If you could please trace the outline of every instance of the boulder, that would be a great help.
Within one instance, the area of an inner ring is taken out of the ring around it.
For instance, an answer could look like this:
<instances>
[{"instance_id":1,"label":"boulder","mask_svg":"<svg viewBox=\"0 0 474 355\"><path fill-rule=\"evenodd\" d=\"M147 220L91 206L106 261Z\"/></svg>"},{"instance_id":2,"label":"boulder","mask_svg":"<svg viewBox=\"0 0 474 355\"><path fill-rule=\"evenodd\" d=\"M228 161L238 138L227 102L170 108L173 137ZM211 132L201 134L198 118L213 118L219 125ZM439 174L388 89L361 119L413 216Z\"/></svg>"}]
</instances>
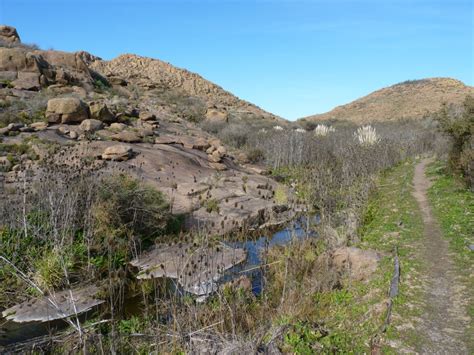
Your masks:
<instances>
[{"instance_id":1,"label":"boulder","mask_svg":"<svg viewBox=\"0 0 474 355\"><path fill-rule=\"evenodd\" d=\"M68 98L55 98L48 101L46 113L46 117L50 123L64 123L68 124L73 123L79 123L84 120L89 118L89 110L87 105L79 99L70 97Z\"/></svg>"},{"instance_id":2,"label":"boulder","mask_svg":"<svg viewBox=\"0 0 474 355\"><path fill-rule=\"evenodd\" d=\"M0 135L8 135L8 134L10 131L8 127L3 127L5 128L0 128Z\"/></svg>"},{"instance_id":3,"label":"boulder","mask_svg":"<svg viewBox=\"0 0 474 355\"><path fill-rule=\"evenodd\" d=\"M112 140L123 142L132 143L136 143L141 142L141 138L137 133L130 131L123 131L118 133L117 133L112 136Z\"/></svg>"},{"instance_id":4,"label":"boulder","mask_svg":"<svg viewBox=\"0 0 474 355\"><path fill-rule=\"evenodd\" d=\"M18 78L12 82L13 86L17 89L22 90L32 90L36 91L40 90L42 86L40 80L41 73L29 72L18 72Z\"/></svg>"},{"instance_id":5,"label":"boulder","mask_svg":"<svg viewBox=\"0 0 474 355\"><path fill-rule=\"evenodd\" d=\"M154 135L154 131L150 129L143 128L138 130L138 134L139 136L144 138L145 137L149 137Z\"/></svg>"},{"instance_id":6,"label":"boulder","mask_svg":"<svg viewBox=\"0 0 474 355\"><path fill-rule=\"evenodd\" d=\"M0 171L9 171L12 166L12 164L8 158L6 157L0 157Z\"/></svg>"},{"instance_id":7,"label":"boulder","mask_svg":"<svg viewBox=\"0 0 474 355\"><path fill-rule=\"evenodd\" d=\"M110 84L120 86L127 86L127 82L122 78L115 76L108 76L107 79L108 80Z\"/></svg>"},{"instance_id":8,"label":"boulder","mask_svg":"<svg viewBox=\"0 0 474 355\"><path fill-rule=\"evenodd\" d=\"M70 130L68 126L64 126L62 125L57 128L57 132L62 135L66 135L70 133Z\"/></svg>"},{"instance_id":9,"label":"boulder","mask_svg":"<svg viewBox=\"0 0 474 355\"><path fill-rule=\"evenodd\" d=\"M46 51L35 51L34 53L38 55L50 65L54 67L54 76L55 82L62 84L69 84L73 82L85 82L92 83L93 81L88 67L81 57L81 53L74 53L52 50Z\"/></svg>"},{"instance_id":10,"label":"boulder","mask_svg":"<svg viewBox=\"0 0 474 355\"><path fill-rule=\"evenodd\" d=\"M212 162L208 164L214 169L218 171L222 171L227 170L227 166L221 163L214 163Z\"/></svg>"},{"instance_id":11,"label":"boulder","mask_svg":"<svg viewBox=\"0 0 474 355\"><path fill-rule=\"evenodd\" d=\"M226 148L223 146L218 146L216 150L218 151L221 156L224 156L227 152Z\"/></svg>"},{"instance_id":12,"label":"boulder","mask_svg":"<svg viewBox=\"0 0 474 355\"><path fill-rule=\"evenodd\" d=\"M0 25L0 42L13 43L20 43L20 38L18 34L16 29L13 27L4 25Z\"/></svg>"},{"instance_id":13,"label":"boulder","mask_svg":"<svg viewBox=\"0 0 474 355\"><path fill-rule=\"evenodd\" d=\"M42 62L41 58L23 49L19 48L10 48L0 47L0 72L30 72L41 73L43 67L48 65Z\"/></svg>"},{"instance_id":14,"label":"boulder","mask_svg":"<svg viewBox=\"0 0 474 355\"><path fill-rule=\"evenodd\" d=\"M228 113L224 110L220 110L215 108L211 108L207 110L206 115L206 120L214 122L227 122L228 120Z\"/></svg>"},{"instance_id":15,"label":"boulder","mask_svg":"<svg viewBox=\"0 0 474 355\"><path fill-rule=\"evenodd\" d=\"M351 279L359 281L367 280L376 270L381 257L378 253L372 250L364 250L354 247L342 247L335 250L332 254L332 265L339 271L347 271Z\"/></svg>"},{"instance_id":16,"label":"boulder","mask_svg":"<svg viewBox=\"0 0 474 355\"><path fill-rule=\"evenodd\" d=\"M209 161L213 163L218 163L220 162L222 157L220 153L216 150L212 153L213 154L208 155Z\"/></svg>"},{"instance_id":17,"label":"boulder","mask_svg":"<svg viewBox=\"0 0 474 355\"><path fill-rule=\"evenodd\" d=\"M116 118L115 117L108 108L106 104L102 102L90 102L89 105L90 113L92 118L99 120L103 122L110 123L115 122Z\"/></svg>"},{"instance_id":18,"label":"boulder","mask_svg":"<svg viewBox=\"0 0 474 355\"><path fill-rule=\"evenodd\" d=\"M95 119L87 119L83 121L82 121L80 125L80 127L83 131L88 132L94 132L102 128L104 126L103 125L102 121Z\"/></svg>"},{"instance_id":19,"label":"boulder","mask_svg":"<svg viewBox=\"0 0 474 355\"><path fill-rule=\"evenodd\" d=\"M24 127L24 124L22 123L10 123L7 127L9 130L10 131L16 132L21 130L20 129Z\"/></svg>"},{"instance_id":20,"label":"boulder","mask_svg":"<svg viewBox=\"0 0 474 355\"><path fill-rule=\"evenodd\" d=\"M179 143L179 138L175 136L160 136L155 138L155 144L174 144Z\"/></svg>"},{"instance_id":21,"label":"boulder","mask_svg":"<svg viewBox=\"0 0 474 355\"><path fill-rule=\"evenodd\" d=\"M23 132L30 133L35 131L32 127L26 126L22 127L18 130L21 132Z\"/></svg>"},{"instance_id":22,"label":"boulder","mask_svg":"<svg viewBox=\"0 0 474 355\"><path fill-rule=\"evenodd\" d=\"M121 161L126 161L132 156L133 152L132 148L130 146L122 145L115 145L109 147L105 149L102 155L102 159L106 160Z\"/></svg>"},{"instance_id":23,"label":"boulder","mask_svg":"<svg viewBox=\"0 0 474 355\"><path fill-rule=\"evenodd\" d=\"M72 130L69 133L69 137L72 139L78 139L79 135L76 131Z\"/></svg>"},{"instance_id":24,"label":"boulder","mask_svg":"<svg viewBox=\"0 0 474 355\"><path fill-rule=\"evenodd\" d=\"M2 84L5 87L7 87L7 83L16 80L18 76L17 72L13 71L0 71L0 81L3 81L3 83L0 83L0 88Z\"/></svg>"},{"instance_id":25,"label":"boulder","mask_svg":"<svg viewBox=\"0 0 474 355\"><path fill-rule=\"evenodd\" d=\"M122 123L113 123L110 125L110 129L116 131L122 131L126 129L127 127L128 126Z\"/></svg>"},{"instance_id":26,"label":"boulder","mask_svg":"<svg viewBox=\"0 0 474 355\"><path fill-rule=\"evenodd\" d=\"M139 119L145 121L152 121L156 120L156 116L152 113L147 111L143 111L139 113Z\"/></svg>"},{"instance_id":27,"label":"boulder","mask_svg":"<svg viewBox=\"0 0 474 355\"><path fill-rule=\"evenodd\" d=\"M38 122L31 123L30 126L32 128L36 131L43 131L47 129L48 125L47 123L42 121L38 121Z\"/></svg>"}]
</instances>

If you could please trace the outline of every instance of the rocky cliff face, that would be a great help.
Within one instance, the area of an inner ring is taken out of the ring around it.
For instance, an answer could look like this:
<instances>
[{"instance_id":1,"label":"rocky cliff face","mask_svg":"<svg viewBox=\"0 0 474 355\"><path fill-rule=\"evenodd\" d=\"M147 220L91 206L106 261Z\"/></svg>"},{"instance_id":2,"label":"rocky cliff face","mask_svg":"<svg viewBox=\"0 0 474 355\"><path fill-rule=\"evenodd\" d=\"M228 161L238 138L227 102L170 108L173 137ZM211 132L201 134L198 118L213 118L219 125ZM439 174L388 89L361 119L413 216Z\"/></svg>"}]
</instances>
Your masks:
<instances>
[{"instance_id":1,"label":"rocky cliff face","mask_svg":"<svg viewBox=\"0 0 474 355\"><path fill-rule=\"evenodd\" d=\"M439 110L443 102L454 104L460 104L464 99L466 95L474 95L474 88L463 83L461 81L449 78L432 78L428 79L408 81L379 90L345 105L339 106L329 112L315 115L303 119L310 121L345 120L359 124L363 124L371 122L407 119L420 119Z\"/></svg>"}]
</instances>

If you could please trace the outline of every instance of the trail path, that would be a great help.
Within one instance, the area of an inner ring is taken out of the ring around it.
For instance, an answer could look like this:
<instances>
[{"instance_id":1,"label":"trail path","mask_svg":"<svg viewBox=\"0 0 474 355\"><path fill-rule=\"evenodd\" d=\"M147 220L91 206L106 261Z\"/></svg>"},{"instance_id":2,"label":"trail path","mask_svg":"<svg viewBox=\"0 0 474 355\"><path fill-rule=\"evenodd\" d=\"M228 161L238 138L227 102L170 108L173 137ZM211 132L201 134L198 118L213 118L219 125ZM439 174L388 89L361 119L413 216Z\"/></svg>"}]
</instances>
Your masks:
<instances>
[{"instance_id":1,"label":"trail path","mask_svg":"<svg viewBox=\"0 0 474 355\"><path fill-rule=\"evenodd\" d=\"M443 237L441 229L437 221L434 217L427 196L427 191L430 186L430 181L425 175L425 170L428 160L424 160L416 165L413 183L414 187L413 195L417 201L422 213L424 228L424 238L417 255L426 266L426 273L424 279L425 295L422 318L415 330L421 338L422 348L416 350L423 354L468 354L468 350L463 338L463 334L469 323L469 317L465 308L465 296L463 296L465 289L458 280L455 267L448 248L448 241Z\"/></svg>"}]
</instances>

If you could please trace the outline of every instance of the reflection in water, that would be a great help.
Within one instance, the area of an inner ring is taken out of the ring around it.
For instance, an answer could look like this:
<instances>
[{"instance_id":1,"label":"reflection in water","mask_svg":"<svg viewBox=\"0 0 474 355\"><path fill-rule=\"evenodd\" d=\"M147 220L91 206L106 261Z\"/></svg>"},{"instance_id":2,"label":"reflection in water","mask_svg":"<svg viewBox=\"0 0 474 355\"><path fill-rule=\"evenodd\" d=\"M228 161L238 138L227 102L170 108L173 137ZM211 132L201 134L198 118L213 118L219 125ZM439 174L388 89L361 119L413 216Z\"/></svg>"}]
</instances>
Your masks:
<instances>
[{"instance_id":1,"label":"reflection in water","mask_svg":"<svg viewBox=\"0 0 474 355\"><path fill-rule=\"evenodd\" d=\"M283 246L294 240L301 240L305 238L311 238L317 236L309 227L313 224L319 222L319 217L315 216L309 220L305 218L300 218L286 228L275 233L270 237L263 236L255 240L251 240L242 242L230 242L226 244L236 248L242 248L246 250L247 254L247 259L242 263L234 267L226 272L222 280L224 283L243 275L248 276L252 282L252 291L257 295L261 293L263 286L263 275L260 266L264 263L263 256L268 249L274 246Z\"/></svg>"}]
</instances>

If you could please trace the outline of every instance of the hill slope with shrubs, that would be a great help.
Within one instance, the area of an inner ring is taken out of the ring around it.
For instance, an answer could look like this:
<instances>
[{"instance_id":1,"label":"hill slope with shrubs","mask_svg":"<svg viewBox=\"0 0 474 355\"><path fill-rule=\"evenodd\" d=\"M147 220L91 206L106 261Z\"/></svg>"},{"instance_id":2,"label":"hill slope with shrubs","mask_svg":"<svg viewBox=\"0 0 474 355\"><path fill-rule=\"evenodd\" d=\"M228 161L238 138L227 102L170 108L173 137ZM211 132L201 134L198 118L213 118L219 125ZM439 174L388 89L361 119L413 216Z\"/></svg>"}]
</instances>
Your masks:
<instances>
[{"instance_id":1,"label":"hill slope with shrubs","mask_svg":"<svg viewBox=\"0 0 474 355\"><path fill-rule=\"evenodd\" d=\"M347 104L339 106L328 112L314 115L303 118L302 120L319 122L320 121L343 120L358 124L363 124L382 121L405 120L420 120L435 113L440 109L443 102L460 106L466 95L474 95L474 87L469 86L456 79L446 78L429 78L418 80L410 80L385 88L381 89Z\"/></svg>"}]
</instances>

